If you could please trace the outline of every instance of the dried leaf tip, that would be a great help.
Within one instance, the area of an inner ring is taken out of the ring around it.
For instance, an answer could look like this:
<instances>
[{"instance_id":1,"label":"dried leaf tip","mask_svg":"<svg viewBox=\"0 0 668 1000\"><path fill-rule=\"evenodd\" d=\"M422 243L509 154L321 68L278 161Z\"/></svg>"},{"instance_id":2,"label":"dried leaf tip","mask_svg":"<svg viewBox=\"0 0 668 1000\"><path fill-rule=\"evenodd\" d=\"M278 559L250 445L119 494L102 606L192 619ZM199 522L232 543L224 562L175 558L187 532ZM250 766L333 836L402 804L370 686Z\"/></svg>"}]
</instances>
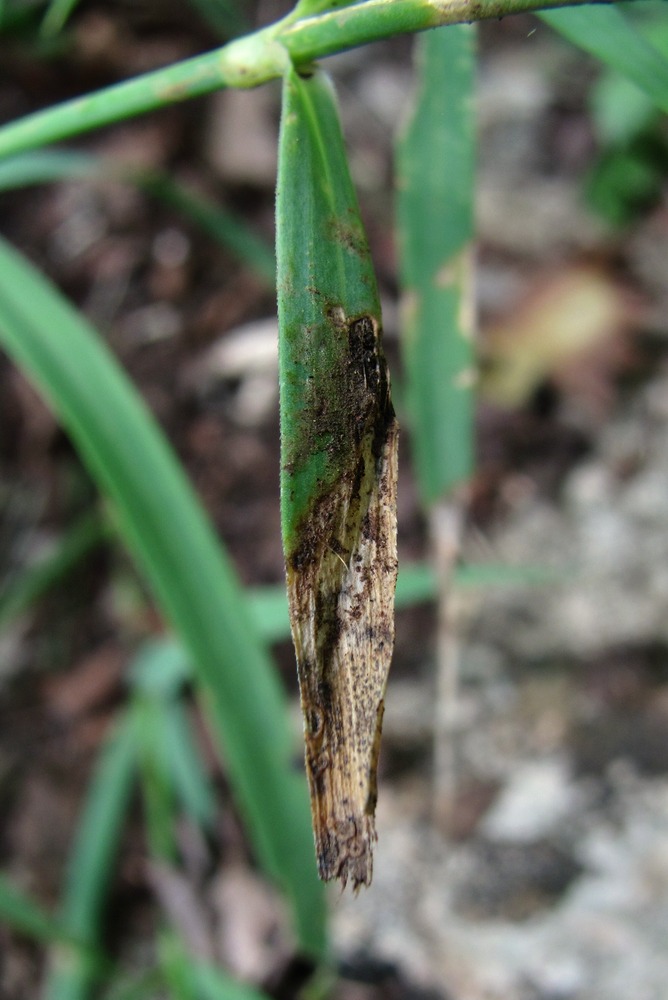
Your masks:
<instances>
[{"instance_id":1,"label":"dried leaf tip","mask_svg":"<svg viewBox=\"0 0 668 1000\"><path fill-rule=\"evenodd\" d=\"M345 401L345 414L338 431L345 427L344 461L337 481L320 496L303 528L301 543L287 561L288 591L304 718L306 756L319 874L323 880L339 879L344 886L349 880L355 889L371 883L377 789L377 771L385 691L394 641L394 594L397 572L396 539L397 423L389 396L389 380L377 325L367 317L347 324L349 350L342 371L341 399Z\"/></svg>"}]
</instances>

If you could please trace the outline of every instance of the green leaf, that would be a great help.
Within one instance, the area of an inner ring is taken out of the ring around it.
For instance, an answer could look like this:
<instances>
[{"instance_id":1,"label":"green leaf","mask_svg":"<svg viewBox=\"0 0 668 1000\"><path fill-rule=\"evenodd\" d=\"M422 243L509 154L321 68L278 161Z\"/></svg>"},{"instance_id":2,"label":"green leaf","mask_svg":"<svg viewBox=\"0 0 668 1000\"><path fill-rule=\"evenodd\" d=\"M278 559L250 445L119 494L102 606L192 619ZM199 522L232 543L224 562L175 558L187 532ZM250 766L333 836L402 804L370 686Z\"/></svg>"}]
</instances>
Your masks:
<instances>
[{"instance_id":1,"label":"green leaf","mask_svg":"<svg viewBox=\"0 0 668 1000\"><path fill-rule=\"evenodd\" d=\"M40 151L21 154L0 160L0 192L58 180L102 175L104 171L100 160L90 154L67 150L45 149Z\"/></svg>"},{"instance_id":2,"label":"green leaf","mask_svg":"<svg viewBox=\"0 0 668 1000\"><path fill-rule=\"evenodd\" d=\"M99 944L102 913L124 822L135 772L135 739L132 721L127 715L116 726L105 743L91 780L88 795L69 862L60 919L63 929L93 948ZM46 1000L77 1000L86 996L97 971L94 963L83 954L58 952L45 992Z\"/></svg>"},{"instance_id":3,"label":"green leaf","mask_svg":"<svg viewBox=\"0 0 668 1000\"><path fill-rule=\"evenodd\" d=\"M337 10L343 8L353 6L363 1L361 0L298 0L293 10L289 16L288 21L310 17L324 12Z\"/></svg>"},{"instance_id":4,"label":"green leaf","mask_svg":"<svg viewBox=\"0 0 668 1000\"><path fill-rule=\"evenodd\" d=\"M41 25L41 34L45 37L52 37L61 32L80 0L51 0Z\"/></svg>"},{"instance_id":5,"label":"green leaf","mask_svg":"<svg viewBox=\"0 0 668 1000\"><path fill-rule=\"evenodd\" d=\"M156 173L135 173L127 177L148 193L164 202L194 223L204 232L253 268L269 287L274 287L276 266L273 250L263 238L255 234L246 222L228 209L224 209L207 198L193 192L164 174Z\"/></svg>"},{"instance_id":6,"label":"green leaf","mask_svg":"<svg viewBox=\"0 0 668 1000\"><path fill-rule=\"evenodd\" d=\"M175 933L169 932L161 934L159 953L160 963L164 977L169 985L170 995L175 1000L269 1000L266 994L248 985L239 982L219 968L190 956Z\"/></svg>"},{"instance_id":7,"label":"green leaf","mask_svg":"<svg viewBox=\"0 0 668 1000\"><path fill-rule=\"evenodd\" d=\"M150 770L160 769L170 786L172 798L180 800L183 807L193 820L203 828L210 828L215 811L215 797L197 746L193 729L183 702L182 689L191 675L184 652L173 640L161 640L146 644L134 661L130 669L130 675L135 693L135 702L138 715L148 713L146 724L140 726L141 740L146 750L145 758Z\"/></svg>"},{"instance_id":8,"label":"green leaf","mask_svg":"<svg viewBox=\"0 0 668 1000\"><path fill-rule=\"evenodd\" d=\"M557 10L539 12L539 17L568 40L626 76L650 97L659 108L668 113L668 60L642 35L614 4L599 4L580 8L565 8Z\"/></svg>"},{"instance_id":9,"label":"green leaf","mask_svg":"<svg viewBox=\"0 0 668 1000\"><path fill-rule=\"evenodd\" d=\"M164 753L164 745L163 702L146 697L138 696L134 699L133 714L140 775L145 832L150 856L155 861L173 863L177 856L175 821L176 817L174 794L169 765Z\"/></svg>"},{"instance_id":10,"label":"green leaf","mask_svg":"<svg viewBox=\"0 0 668 1000\"><path fill-rule=\"evenodd\" d=\"M48 554L42 557L35 563L22 570L21 574L6 587L0 595L0 629L24 612L47 591L64 579L72 568L93 548L106 538L110 531L98 512L88 512L77 520L63 535Z\"/></svg>"},{"instance_id":11,"label":"green leaf","mask_svg":"<svg viewBox=\"0 0 668 1000\"><path fill-rule=\"evenodd\" d=\"M215 797L213 788L206 771L185 706L179 701L174 701L162 706L163 745L167 770L170 776L174 792L193 821L204 829L212 829L215 812Z\"/></svg>"},{"instance_id":12,"label":"green leaf","mask_svg":"<svg viewBox=\"0 0 668 1000\"><path fill-rule=\"evenodd\" d=\"M278 292L282 437L282 525L284 545L288 560L300 543L300 530L320 496L333 487L349 469L351 437L347 429L334 423L347 418L345 400L340 397L348 389L339 376L349 361L349 337L342 326L357 318L369 317L380 327L380 308L375 277L350 175L331 84L320 70L306 79L293 72L287 75L284 88L277 201ZM324 410L314 431L318 402Z\"/></svg>"},{"instance_id":13,"label":"green leaf","mask_svg":"<svg viewBox=\"0 0 668 1000\"><path fill-rule=\"evenodd\" d=\"M177 628L197 672L241 809L262 863L284 887L293 905L300 944L307 953L322 954L325 938L323 895L312 870L312 849L305 784L292 765L293 748L283 693L263 645L255 633L238 581L172 452L123 373L83 318L8 245L0 241L0 342L39 386L64 423L93 476L115 505L121 531L164 611Z\"/></svg>"},{"instance_id":14,"label":"green leaf","mask_svg":"<svg viewBox=\"0 0 668 1000\"><path fill-rule=\"evenodd\" d=\"M188 662L186 653L181 646L172 639L159 639L145 642L135 656L128 672L129 681L134 688L150 697L165 700L176 697L186 682L192 679L192 668Z\"/></svg>"},{"instance_id":15,"label":"green leaf","mask_svg":"<svg viewBox=\"0 0 668 1000\"><path fill-rule=\"evenodd\" d=\"M100 994L100 1000L147 1000L159 996L162 985L162 973L156 969L152 969L146 972L131 976L121 975L115 978L113 983L110 987Z\"/></svg>"},{"instance_id":16,"label":"green leaf","mask_svg":"<svg viewBox=\"0 0 668 1000\"><path fill-rule=\"evenodd\" d=\"M611 71L606 73L598 80L591 93L590 104L594 124L599 141L608 144L616 144L627 143L657 115L655 106L646 93L618 73Z\"/></svg>"},{"instance_id":17,"label":"green leaf","mask_svg":"<svg viewBox=\"0 0 668 1000\"><path fill-rule=\"evenodd\" d=\"M204 19L221 38L231 38L245 33L251 29L247 9L247 4L242 0L190 0L192 6L196 8Z\"/></svg>"},{"instance_id":18,"label":"green leaf","mask_svg":"<svg viewBox=\"0 0 668 1000\"><path fill-rule=\"evenodd\" d=\"M173 208L254 269L272 287L275 280L275 260L273 251L264 239L256 235L242 219L208 199L190 190L164 173L130 168L90 154L66 150L45 149L0 160L0 192L64 179L81 178L93 181L106 178L132 184Z\"/></svg>"},{"instance_id":19,"label":"green leaf","mask_svg":"<svg viewBox=\"0 0 668 1000\"><path fill-rule=\"evenodd\" d=\"M196 987L184 945L173 930L164 930L159 934L158 945L158 959L170 1000L199 1000L199 992Z\"/></svg>"},{"instance_id":20,"label":"green leaf","mask_svg":"<svg viewBox=\"0 0 668 1000\"><path fill-rule=\"evenodd\" d=\"M306 758L320 877L369 884L371 879L377 764L384 693L394 637L393 604L396 575L396 422L389 394L389 378L381 344L380 310L372 264L349 172L333 89L324 74L317 70L300 77L294 70L285 75L280 138L277 207L277 272L278 276L282 526L291 621L305 722Z\"/></svg>"},{"instance_id":21,"label":"green leaf","mask_svg":"<svg viewBox=\"0 0 668 1000\"><path fill-rule=\"evenodd\" d=\"M198 988L198 996L205 1000L268 1000L267 995L248 985L240 983L217 967L201 962L192 962L193 975Z\"/></svg>"},{"instance_id":22,"label":"green leaf","mask_svg":"<svg viewBox=\"0 0 668 1000\"><path fill-rule=\"evenodd\" d=\"M397 148L397 211L402 287L402 345L406 372L405 395L413 439L420 492L425 506L432 503L472 476L473 467L473 301L471 269L475 167L474 136L475 30L468 26L452 26L433 31L418 40L418 87L414 108Z\"/></svg>"},{"instance_id":23,"label":"green leaf","mask_svg":"<svg viewBox=\"0 0 668 1000\"><path fill-rule=\"evenodd\" d=\"M75 940L57 919L50 916L27 895L11 884L7 878L0 873L0 921L20 933L44 942L74 944Z\"/></svg>"}]
</instances>

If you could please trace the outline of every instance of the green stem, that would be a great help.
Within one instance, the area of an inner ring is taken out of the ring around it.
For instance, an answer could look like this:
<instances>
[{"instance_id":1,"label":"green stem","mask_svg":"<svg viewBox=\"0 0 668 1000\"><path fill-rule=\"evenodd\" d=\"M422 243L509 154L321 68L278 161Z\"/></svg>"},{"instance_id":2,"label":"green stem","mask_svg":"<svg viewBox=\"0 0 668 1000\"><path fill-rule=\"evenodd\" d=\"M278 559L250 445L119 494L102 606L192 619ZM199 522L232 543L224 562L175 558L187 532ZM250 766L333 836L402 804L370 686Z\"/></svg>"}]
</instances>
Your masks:
<instances>
[{"instance_id":1,"label":"green stem","mask_svg":"<svg viewBox=\"0 0 668 1000\"><path fill-rule=\"evenodd\" d=\"M365 3L329 12L297 22L281 32L279 38L296 64L304 63L372 42L404 34L414 33L445 25L501 18L508 15L565 6L584 5L592 0L369 0Z\"/></svg>"},{"instance_id":2,"label":"green stem","mask_svg":"<svg viewBox=\"0 0 668 1000\"><path fill-rule=\"evenodd\" d=\"M283 75L288 55L295 64L307 63L334 53L400 34L418 32L441 25L499 18L506 15L566 6L582 5L590 0L369 0L364 3L298 20L289 14L285 19L255 33L233 41L222 48L25 117L0 129L0 157L21 152L57 141L174 103L206 94L222 87L253 87Z\"/></svg>"}]
</instances>

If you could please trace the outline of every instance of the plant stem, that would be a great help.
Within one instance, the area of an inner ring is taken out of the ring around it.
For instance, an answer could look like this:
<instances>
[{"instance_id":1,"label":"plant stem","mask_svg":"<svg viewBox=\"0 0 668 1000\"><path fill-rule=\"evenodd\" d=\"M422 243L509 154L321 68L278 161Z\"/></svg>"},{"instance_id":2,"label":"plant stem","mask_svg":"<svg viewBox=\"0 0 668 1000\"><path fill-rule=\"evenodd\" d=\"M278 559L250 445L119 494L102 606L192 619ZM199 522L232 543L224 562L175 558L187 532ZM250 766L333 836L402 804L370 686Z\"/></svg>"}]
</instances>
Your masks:
<instances>
[{"instance_id":1,"label":"plant stem","mask_svg":"<svg viewBox=\"0 0 668 1000\"><path fill-rule=\"evenodd\" d=\"M508 15L565 6L581 5L592 0L367 0L367 2L298 21L280 33L279 38L296 64L304 63L372 42L404 34L414 33L445 25L473 22L490 19L499 19Z\"/></svg>"},{"instance_id":2,"label":"plant stem","mask_svg":"<svg viewBox=\"0 0 668 1000\"><path fill-rule=\"evenodd\" d=\"M289 57L296 64L308 63L331 54L401 34L418 32L442 25L498 18L511 14L584 4L590 0L369 0L365 3L299 20L290 16L255 33L233 41L221 48L25 117L0 129L0 157L39 147L177 102L200 96L226 86L242 88L256 86L282 75Z\"/></svg>"}]
</instances>

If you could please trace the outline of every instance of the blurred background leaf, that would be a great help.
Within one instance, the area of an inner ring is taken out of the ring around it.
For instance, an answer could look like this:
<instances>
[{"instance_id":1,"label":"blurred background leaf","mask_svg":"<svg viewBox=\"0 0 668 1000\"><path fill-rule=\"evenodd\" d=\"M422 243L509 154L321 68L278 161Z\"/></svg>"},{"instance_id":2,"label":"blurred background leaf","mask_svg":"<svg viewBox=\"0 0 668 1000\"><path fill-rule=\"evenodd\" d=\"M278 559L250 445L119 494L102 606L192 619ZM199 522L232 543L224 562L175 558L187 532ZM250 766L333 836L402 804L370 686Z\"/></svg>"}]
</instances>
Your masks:
<instances>
[{"instance_id":1,"label":"blurred background leaf","mask_svg":"<svg viewBox=\"0 0 668 1000\"><path fill-rule=\"evenodd\" d=\"M473 205L475 179L474 122L471 105L475 67L475 28L455 25L430 32L417 40L418 89L413 111L397 147L397 215L402 287L402 347L405 369L405 398L414 449L417 476L423 503L426 507L469 479L474 469L473 442L473 418L475 370L472 269Z\"/></svg>"},{"instance_id":2,"label":"blurred background leaf","mask_svg":"<svg viewBox=\"0 0 668 1000\"><path fill-rule=\"evenodd\" d=\"M305 951L317 955L323 952L325 936L323 895L314 871L305 778L292 770L293 743L288 728L283 694L260 639L255 635L240 586L171 452L120 370L84 320L17 253L4 244L0 248L0 333L4 346L44 390L70 432L98 483L113 501L124 537L151 583L165 611L177 627L196 667L217 736L225 748L226 760L242 811L263 863L284 888L292 902L299 938ZM50 315L49 328L44 328L43 315Z\"/></svg>"}]
</instances>

